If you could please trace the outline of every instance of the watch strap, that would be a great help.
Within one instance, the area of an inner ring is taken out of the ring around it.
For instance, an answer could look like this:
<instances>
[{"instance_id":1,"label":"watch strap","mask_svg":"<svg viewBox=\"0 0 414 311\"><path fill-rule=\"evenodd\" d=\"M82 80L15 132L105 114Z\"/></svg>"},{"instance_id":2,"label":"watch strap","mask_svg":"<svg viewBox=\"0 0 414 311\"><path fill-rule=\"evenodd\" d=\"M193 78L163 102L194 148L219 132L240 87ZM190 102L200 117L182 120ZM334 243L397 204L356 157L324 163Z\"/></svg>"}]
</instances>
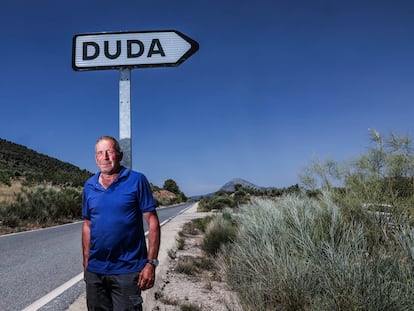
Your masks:
<instances>
[{"instance_id":1,"label":"watch strap","mask_svg":"<svg viewBox=\"0 0 414 311\"><path fill-rule=\"evenodd\" d=\"M159 263L160 262L156 259L148 259L148 263L154 266L155 267L157 267Z\"/></svg>"}]
</instances>

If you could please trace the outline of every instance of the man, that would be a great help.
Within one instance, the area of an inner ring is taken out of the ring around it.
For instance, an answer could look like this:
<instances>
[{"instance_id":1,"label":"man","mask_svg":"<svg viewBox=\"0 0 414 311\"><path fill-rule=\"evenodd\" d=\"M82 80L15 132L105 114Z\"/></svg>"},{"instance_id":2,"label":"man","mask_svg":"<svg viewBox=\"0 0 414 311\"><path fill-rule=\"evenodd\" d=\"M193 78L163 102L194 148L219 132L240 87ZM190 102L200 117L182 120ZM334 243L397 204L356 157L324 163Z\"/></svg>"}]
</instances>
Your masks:
<instances>
[{"instance_id":1,"label":"man","mask_svg":"<svg viewBox=\"0 0 414 311\"><path fill-rule=\"evenodd\" d=\"M120 164L123 154L116 139L109 136L104 136L98 139L95 148L95 157L99 172L86 181L83 192L82 209L84 221L82 229L82 238L84 277L86 282L87 302L88 310L112 310L117 311L142 310L142 304L141 291L153 287L155 279L155 269L158 263L157 259L160 241L160 228L159 221L156 211L156 204L149 183L144 175L124 167ZM148 225L148 250L145 239L142 221L144 217Z\"/></svg>"}]
</instances>

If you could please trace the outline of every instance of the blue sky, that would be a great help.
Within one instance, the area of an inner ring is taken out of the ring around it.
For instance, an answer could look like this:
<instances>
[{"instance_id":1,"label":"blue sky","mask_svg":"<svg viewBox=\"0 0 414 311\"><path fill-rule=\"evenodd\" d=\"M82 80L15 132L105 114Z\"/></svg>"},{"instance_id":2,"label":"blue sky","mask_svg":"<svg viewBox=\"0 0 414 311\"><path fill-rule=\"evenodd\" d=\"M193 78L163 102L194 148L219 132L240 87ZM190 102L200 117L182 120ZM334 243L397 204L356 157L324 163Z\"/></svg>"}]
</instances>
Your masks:
<instances>
[{"instance_id":1,"label":"blue sky","mask_svg":"<svg viewBox=\"0 0 414 311\"><path fill-rule=\"evenodd\" d=\"M94 145L97 138L103 134L119 137L119 72L115 70L76 72L71 67L73 35L93 32L134 31L175 29L199 42L200 50L178 67L134 69L131 74L133 168L144 173L152 183L161 186L166 179L173 178L187 196L215 191L232 178L239 177L261 186L286 187L299 182L298 174L315 155L321 159L332 158L340 161L362 153L369 145L368 128L374 128L385 135L394 132L414 137L414 1L266 0L176 1L38 0L3 0L0 15L1 43L0 112L0 137L86 169L95 172Z\"/></svg>"}]
</instances>

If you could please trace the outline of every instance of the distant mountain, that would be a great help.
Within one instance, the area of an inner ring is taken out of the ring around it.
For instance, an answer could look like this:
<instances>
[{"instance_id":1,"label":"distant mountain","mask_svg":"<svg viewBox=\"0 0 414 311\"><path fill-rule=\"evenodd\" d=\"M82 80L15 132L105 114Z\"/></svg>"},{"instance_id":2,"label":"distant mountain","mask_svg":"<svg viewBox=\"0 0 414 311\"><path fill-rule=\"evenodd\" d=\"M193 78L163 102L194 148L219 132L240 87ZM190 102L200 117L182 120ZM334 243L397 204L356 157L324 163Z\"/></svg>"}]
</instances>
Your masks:
<instances>
[{"instance_id":1,"label":"distant mountain","mask_svg":"<svg viewBox=\"0 0 414 311\"><path fill-rule=\"evenodd\" d=\"M216 191L224 191L233 192L235 189L235 185L239 184L246 188L261 190L264 190L268 188L258 186L250 182L240 178L235 178L226 183L219 189ZM192 196L191 199L198 200L199 200L203 197L209 197L214 196L215 192L211 193L208 193L208 194Z\"/></svg>"},{"instance_id":2,"label":"distant mountain","mask_svg":"<svg viewBox=\"0 0 414 311\"><path fill-rule=\"evenodd\" d=\"M260 187L250 182L240 178L235 178L224 184L220 189L220 190L227 191L234 191L235 189L235 185L239 184L245 188L247 188L261 190L266 189L262 187Z\"/></svg>"},{"instance_id":3,"label":"distant mountain","mask_svg":"<svg viewBox=\"0 0 414 311\"><path fill-rule=\"evenodd\" d=\"M17 144L0 138L0 183L8 184L14 179L19 178L23 178L28 182L37 183L44 182L48 182L59 185L83 186L84 182L93 174L86 170L82 170L76 166L39 153L22 145Z\"/></svg>"}]
</instances>

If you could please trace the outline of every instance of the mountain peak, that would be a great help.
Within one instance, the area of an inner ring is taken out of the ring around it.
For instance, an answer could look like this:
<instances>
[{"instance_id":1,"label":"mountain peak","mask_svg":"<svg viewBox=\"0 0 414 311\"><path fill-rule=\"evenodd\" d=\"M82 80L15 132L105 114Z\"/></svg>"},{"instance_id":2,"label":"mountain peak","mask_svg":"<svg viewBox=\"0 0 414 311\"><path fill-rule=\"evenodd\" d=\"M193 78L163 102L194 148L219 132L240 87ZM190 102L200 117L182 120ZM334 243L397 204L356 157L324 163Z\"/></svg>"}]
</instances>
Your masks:
<instances>
[{"instance_id":1,"label":"mountain peak","mask_svg":"<svg viewBox=\"0 0 414 311\"><path fill-rule=\"evenodd\" d=\"M262 188L244 179L240 178L234 178L228 182L221 187L220 190L229 191L234 191L235 189L235 185L239 184L246 188L258 189Z\"/></svg>"}]
</instances>

